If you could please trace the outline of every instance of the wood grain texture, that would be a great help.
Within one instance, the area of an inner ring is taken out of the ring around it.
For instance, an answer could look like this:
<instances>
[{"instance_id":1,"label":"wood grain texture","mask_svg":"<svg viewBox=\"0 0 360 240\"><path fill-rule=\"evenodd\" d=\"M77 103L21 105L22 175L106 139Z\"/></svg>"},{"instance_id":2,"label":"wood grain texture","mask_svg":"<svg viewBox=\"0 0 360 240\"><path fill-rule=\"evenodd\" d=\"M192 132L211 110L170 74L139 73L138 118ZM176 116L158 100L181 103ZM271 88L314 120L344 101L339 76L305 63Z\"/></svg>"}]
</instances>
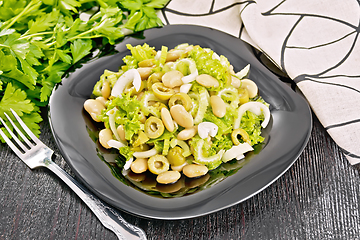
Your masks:
<instances>
[{"instance_id":1,"label":"wood grain texture","mask_svg":"<svg viewBox=\"0 0 360 240\"><path fill-rule=\"evenodd\" d=\"M125 213L121 214L127 221L140 227L146 232L148 239L158 240L163 239L359 239L360 233L360 208L359 203L360 187L359 166L350 166L338 147L332 140L314 116L314 125L308 145L295 163L284 175L263 191L248 200L233 207L202 217L187 220L167 221L142 219ZM0 240L23 239L95 239L106 240L117 239L113 233L102 226L95 216L65 184L49 171L45 169L31 170L16 157L6 145L0 145ZM42 131L41 140L58 153L47 122L42 123ZM71 174L71 170L67 164L59 158L55 158L55 162Z\"/></svg>"}]
</instances>

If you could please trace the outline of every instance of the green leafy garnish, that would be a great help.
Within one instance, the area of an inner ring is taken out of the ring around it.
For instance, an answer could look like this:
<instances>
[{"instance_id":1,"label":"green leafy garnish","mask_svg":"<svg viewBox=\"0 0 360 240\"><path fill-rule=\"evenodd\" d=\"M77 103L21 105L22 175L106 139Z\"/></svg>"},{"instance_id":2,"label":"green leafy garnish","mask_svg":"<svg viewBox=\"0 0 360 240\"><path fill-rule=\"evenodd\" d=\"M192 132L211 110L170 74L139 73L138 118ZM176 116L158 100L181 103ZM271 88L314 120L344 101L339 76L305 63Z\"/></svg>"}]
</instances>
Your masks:
<instances>
[{"instance_id":1,"label":"green leafy garnish","mask_svg":"<svg viewBox=\"0 0 360 240\"><path fill-rule=\"evenodd\" d=\"M40 134L40 126L37 124L43 120L38 112L38 107L28 99L26 93L22 90L13 86L10 82L5 89L4 94L0 103L0 116L2 119L6 119L4 112L10 112L10 109L12 109L20 116L27 126L31 129L34 134Z\"/></svg>"},{"instance_id":2,"label":"green leafy garnish","mask_svg":"<svg viewBox=\"0 0 360 240\"><path fill-rule=\"evenodd\" d=\"M24 119L29 116L40 116L40 107L47 106L50 95L56 84L60 83L65 74L75 68L80 67L83 62L97 50L106 49L108 45L113 45L121 40L127 35L155 27L161 27L162 23L156 14L157 10L165 6L169 0L44 0L0 1L0 107L3 112L9 112L10 106ZM38 124L42 118L35 118L37 121L27 122L32 125L31 130L38 134L40 133Z\"/></svg>"}]
</instances>

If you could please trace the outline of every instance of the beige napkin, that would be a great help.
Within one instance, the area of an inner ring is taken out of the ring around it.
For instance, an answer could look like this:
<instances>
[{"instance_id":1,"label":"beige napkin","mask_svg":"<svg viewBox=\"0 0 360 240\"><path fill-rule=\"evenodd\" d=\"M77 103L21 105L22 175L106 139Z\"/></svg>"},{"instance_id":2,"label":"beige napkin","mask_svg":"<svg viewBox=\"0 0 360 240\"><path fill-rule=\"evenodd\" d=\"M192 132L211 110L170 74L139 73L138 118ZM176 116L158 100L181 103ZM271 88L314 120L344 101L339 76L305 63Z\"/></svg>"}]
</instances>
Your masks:
<instances>
[{"instance_id":1,"label":"beige napkin","mask_svg":"<svg viewBox=\"0 0 360 240\"><path fill-rule=\"evenodd\" d=\"M360 11L359 2L355 0L344 0L340 1L330 0L315 1L311 0L263 0L247 1L225 0L173 0L161 11L160 16L165 24L191 24L209 27L217 29L244 40L265 54L275 65L289 76L296 84L308 101L312 109L322 124L341 149L351 164L360 163L360 52L359 29Z\"/></svg>"}]
</instances>

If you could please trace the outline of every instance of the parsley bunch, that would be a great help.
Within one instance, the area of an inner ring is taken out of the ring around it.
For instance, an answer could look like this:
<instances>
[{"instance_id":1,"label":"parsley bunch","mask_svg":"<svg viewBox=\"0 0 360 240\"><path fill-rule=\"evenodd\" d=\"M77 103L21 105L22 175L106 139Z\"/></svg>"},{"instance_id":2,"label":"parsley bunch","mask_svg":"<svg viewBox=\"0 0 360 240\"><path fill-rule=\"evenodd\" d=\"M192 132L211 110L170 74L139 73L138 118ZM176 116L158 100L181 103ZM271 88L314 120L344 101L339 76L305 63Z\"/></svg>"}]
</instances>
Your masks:
<instances>
[{"instance_id":1,"label":"parsley bunch","mask_svg":"<svg viewBox=\"0 0 360 240\"><path fill-rule=\"evenodd\" d=\"M122 40L124 36L151 28L163 26L156 14L156 10L164 7L169 0L7 0L0 3L0 116L4 119L4 112L9 113L11 107L18 114L36 135L40 135L39 124L42 120L40 113L40 107L47 106L49 97L55 85L61 82L63 76L70 69L83 61L85 57L91 54L100 47L112 45Z\"/></svg>"}]
</instances>

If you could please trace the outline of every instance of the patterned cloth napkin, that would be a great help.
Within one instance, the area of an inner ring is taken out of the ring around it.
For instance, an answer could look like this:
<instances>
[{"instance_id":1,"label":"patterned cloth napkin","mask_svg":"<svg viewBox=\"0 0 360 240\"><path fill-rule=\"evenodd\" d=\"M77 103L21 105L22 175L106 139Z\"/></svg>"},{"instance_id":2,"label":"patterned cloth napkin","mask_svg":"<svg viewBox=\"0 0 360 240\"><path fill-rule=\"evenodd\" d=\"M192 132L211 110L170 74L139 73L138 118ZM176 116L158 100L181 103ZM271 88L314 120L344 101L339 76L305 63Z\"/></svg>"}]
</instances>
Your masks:
<instances>
[{"instance_id":1,"label":"patterned cloth napkin","mask_svg":"<svg viewBox=\"0 0 360 240\"><path fill-rule=\"evenodd\" d=\"M341 149L351 164L356 164L360 162L360 41L358 40L360 31L360 9L358 0L344 0L340 1L330 0L315 1L311 0L250 0L246 1L226 0L173 0L161 11L160 16L165 24L188 24L204 26L222 31L246 41L264 54L280 69L295 82L322 124Z\"/></svg>"}]
</instances>

